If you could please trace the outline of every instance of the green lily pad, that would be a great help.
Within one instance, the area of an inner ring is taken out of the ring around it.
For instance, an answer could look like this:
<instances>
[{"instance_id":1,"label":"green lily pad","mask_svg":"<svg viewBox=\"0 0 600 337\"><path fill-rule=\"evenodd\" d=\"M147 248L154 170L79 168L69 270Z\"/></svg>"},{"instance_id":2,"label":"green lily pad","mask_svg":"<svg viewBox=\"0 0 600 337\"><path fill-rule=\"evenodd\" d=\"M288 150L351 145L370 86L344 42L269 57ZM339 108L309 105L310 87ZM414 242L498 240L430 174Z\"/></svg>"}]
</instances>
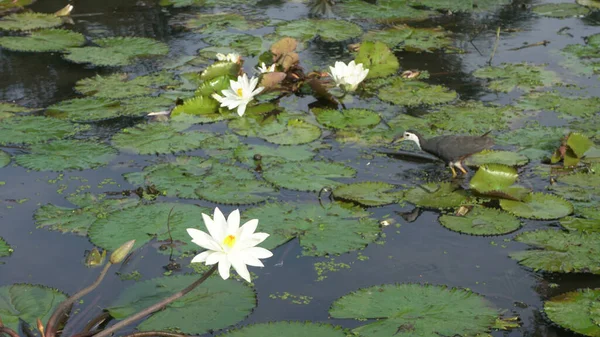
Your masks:
<instances>
[{"instance_id":1,"label":"green lily pad","mask_svg":"<svg viewBox=\"0 0 600 337\"><path fill-rule=\"evenodd\" d=\"M366 41L361 44L359 52L356 56L355 63L358 64L363 64L364 69L369 69L369 73L367 75L367 79L390 76L396 73L400 66L397 58L385 44L381 42L376 42Z\"/></svg>"},{"instance_id":2,"label":"green lily pad","mask_svg":"<svg viewBox=\"0 0 600 337\"><path fill-rule=\"evenodd\" d=\"M399 77L394 80L390 86L387 86L379 90L378 96L381 100L398 105L411 107L423 105L431 105L448 103L454 101L457 97L457 93L443 86L437 85L431 85L421 81L408 80Z\"/></svg>"},{"instance_id":3,"label":"green lily pad","mask_svg":"<svg viewBox=\"0 0 600 337\"><path fill-rule=\"evenodd\" d=\"M545 220L558 219L567 216L573 212L573 205L569 202L555 195L540 193L531 193L520 201L510 200L504 199L499 202L502 209L516 216L531 219L541 219Z\"/></svg>"},{"instance_id":4,"label":"green lily pad","mask_svg":"<svg viewBox=\"0 0 600 337\"><path fill-rule=\"evenodd\" d=\"M22 12L24 13L13 14L3 17L0 21L0 30L19 31L24 31L45 28L53 28L62 25L63 23L62 19L53 14L49 14L30 12Z\"/></svg>"},{"instance_id":5,"label":"green lily pad","mask_svg":"<svg viewBox=\"0 0 600 337\"><path fill-rule=\"evenodd\" d=\"M515 168L501 164L488 164L480 166L478 170L469 182L470 188L483 195L508 199L521 201L529 194L530 190L519 186L513 185L519 177Z\"/></svg>"},{"instance_id":6,"label":"green lily pad","mask_svg":"<svg viewBox=\"0 0 600 337\"><path fill-rule=\"evenodd\" d=\"M526 91L530 91L544 87L551 86L560 82L560 78L555 72L544 69L545 65L540 66L524 63L506 64L496 67L488 66L477 70L472 74L476 77L490 80L488 84L489 88L495 91L509 92L517 88Z\"/></svg>"},{"instance_id":7,"label":"green lily pad","mask_svg":"<svg viewBox=\"0 0 600 337\"><path fill-rule=\"evenodd\" d=\"M260 245L268 249L273 249L296 237L298 238L304 255L321 256L329 254L341 254L360 249L376 240L380 231L379 225L376 219L366 217L370 214L357 207L343 207L336 203L330 204L325 208L317 204L308 204L268 203L263 206L247 209L243 217L259 219L259 227L271 235Z\"/></svg>"},{"instance_id":8,"label":"green lily pad","mask_svg":"<svg viewBox=\"0 0 600 337\"><path fill-rule=\"evenodd\" d=\"M600 177L598 174L584 173L575 173L567 175L558 178L558 183L550 186L550 191L567 199L578 201L595 201L600 200Z\"/></svg>"},{"instance_id":9,"label":"green lily pad","mask_svg":"<svg viewBox=\"0 0 600 337\"><path fill-rule=\"evenodd\" d=\"M45 228L66 233L72 233L83 236L87 235L87 230L92 223L98 219L104 218L114 212L139 205L139 198L127 198L115 199L107 198L106 194L94 195L90 193L85 194L69 196L67 200L79 208L75 208L58 206L51 204L43 205L35 211L34 217L38 228Z\"/></svg>"},{"instance_id":10,"label":"green lily pad","mask_svg":"<svg viewBox=\"0 0 600 337\"><path fill-rule=\"evenodd\" d=\"M154 239L170 245L170 238L174 239L175 247L174 253L191 252L197 250L199 246L188 244L190 238L185 228L197 227L202 213L211 214L210 210L190 204L166 203L156 203L147 205L140 205L113 212L102 218L97 219L89 228L88 235L92 243L102 248L113 251L129 240L136 240L134 250ZM168 216L171 212L169 223L170 233L167 226Z\"/></svg>"},{"instance_id":11,"label":"green lily pad","mask_svg":"<svg viewBox=\"0 0 600 337\"><path fill-rule=\"evenodd\" d=\"M596 115L600 102L600 98L596 97L570 97L564 96L556 92L541 92L543 93L533 92L521 98L517 106L523 109L530 110L552 110L558 112L560 116L564 118L581 117L592 117Z\"/></svg>"},{"instance_id":12,"label":"green lily pad","mask_svg":"<svg viewBox=\"0 0 600 337\"><path fill-rule=\"evenodd\" d=\"M404 191L391 191L398 187L391 184L380 182L368 182L362 182L339 186L334 189L333 192L334 197L346 200L350 200L366 206L380 206L394 203L400 200L404 195Z\"/></svg>"},{"instance_id":13,"label":"green lily pad","mask_svg":"<svg viewBox=\"0 0 600 337\"><path fill-rule=\"evenodd\" d=\"M303 336L326 337L346 337L348 332L338 327L327 324L323 324L310 322L291 322L283 321L281 322L273 322L249 325L236 330L232 330L224 334L217 335L220 337L270 337L283 336L298 337Z\"/></svg>"},{"instance_id":14,"label":"green lily pad","mask_svg":"<svg viewBox=\"0 0 600 337\"><path fill-rule=\"evenodd\" d=\"M160 97L136 97L121 101L117 101L105 98L79 98L63 101L50 106L47 109L46 114L58 118L66 118L71 121L80 123L101 121L124 117L142 117L153 111L161 111L167 109L173 105L172 101L168 99Z\"/></svg>"},{"instance_id":15,"label":"green lily pad","mask_svg":"<svg viewBox=\"0 0 600 337\"><path fill-rule=\"evenodd\" d=\"M561 54L566 58L561 64L568 68L579 74L588 75L597 74L600 70L600 58L599 54L600 50L600 34L595 34L587 37L585 45L579 44L570 44L561 50Z\"/></svg>"},{"instance_id":16,"label":"green lily pad","mask_svg":"<svg viewBox=\"0 0 600 337\"><path fill-rule=\"evenodd\" d=\"M521 154L515 152L507 151L485 150L470 156L465 160L465 164L471 166L480 166L488 164L500 164L510 166L522 166L526 165L530 161L527 157Z\"/></svg>"},{"instance_id":17,"label":"green lily pad","mask_svg":"<svg viewBox=\"0 0 600 337\"><path fill-rule=\"evenodd\" d=\"M264 139L269 142L281 145L296 145L308 143L318 139L321 135L321 131L319 127L307 121L306 114L284 112L273 115L264 116L259 114L247 113L243 118L239 118L229 121L229 128L235 133L242 136L256 137Z\"/></svg>"},{"instance_id":18,"label":"green lily pad","mask_svg":"<svg viewBox=\"0 0 600 337\"><path fill-rule=\"evenodd\" d=\"M11 155L1 150L0 151L0 168L7 166L11 161Z\"/></svg>"},{"instance_id":19,"label":"green lily pad","mask_svg":"<svg viewBox=\"0 0 600 337\"><path fill-rule=\"evenodd\" d=\"M410 6L411 0L381 0L376 3L372 3L361 0L346 0L335 6L343 16L347 16L352 18L371 19L387 22L394 21L418 21L425 20L437 13L430 11L416 9Z\"/></svg>"},{"instance_id":20,"label":"green lily pad","mask_svg":"<svg viewBox=\"0 0 600 337\"><path fill-rule=\"evenodd\" d=\"M5 102L0 102L0 119L11 117L16 113L23 113L30 112L33 110L16 104Z\"/></svg>"},{"instance_id":21,"label":"green lily pad","mask_svg":"<svg viewBox=\"0 0 600 337\"><path fill-rule=\"evenodd\" d=\"M369 319L377 319L352 330L353 332L365 337L402 336L474 336L480 334L486 334L494 324L499 315L499 311L488 301L483 297L468 290L431 285L409 284L387 284L361 289L337 299L332 305L329 312L333 318L342 319L347 319L351 318L363 321Z\"/></svg>"},{"instance_id":22,"label":"green lily pad","mask_svg":"<svg viewBox=\"0 0 600 337\"><path fill-rule=\"evenodd\" d=\"M324 126L336 129L355 128L371 127L380 123L380 117L377 113L370 110L362 109L346 109L341 111L332 109L314 109L312 110L316 117L318 122Z\"/></svg>"},{"instance_id":23,"label":"green lily pad","mask_svg":"<svg viewBox=\"0 0 600 337\"><path fill-rule=\"evenodd\" d=\"M584 156L586 153L594 144L590 139L578 133L570 133L567 140L567 144L570 150L572 150L576 156L580 158Z\"/></svg>"},{"instance_id":24,"label":"green lily pad","mask_svg":"<svg viewBox=\"0 0 600 337\"><path fill-rule=\"evenodd\" d=\"M600 234L596 233L590 234L575 232L566 233L561 231L551 230L537 230L539 231L527 232L518 235L514 240L525 243L534 246L536 249L529 250L511 253L510 256L521 264L536 270L565 273L580 272L600 274Z\"/></svg>"},{"instance_id":25,"label":"green lily pad","mask_svg":"<svg viewBox=\"0 0 600 337\"><path fill-rule=\"evenodd\" d=\"M29 154L19 155L15 157L15 162L20 165L27 168L42 171L80 170L94 168L106 165L116 157L117 151L111 147L100 143L78 140L59 140L49 143L31 145Z\"/></svg>"},{"instance_id":26,"label":"green lily pad","mask_svg":"<svg viewBox=\"0 0 600 337\"><path fill-rule=\"evenodd\" d=\"M519 147L521 153L532 159L539 159L550 155L554 150L560 146L562 138L564 134L564 129L562 128L540 126L536 124L528 124L525 127L507 132L501 133L495 137L496 141L502 145L515 145Z\"/></svg>"},{"instance_id":27,"label":"green lily pad","mask_svg":"<svg viewBox=\"0 0 600 337\"><path fill-rule=\"evenodd\" d=\"M260 24L257 22L248 22L242 15L233 13L202 13L194 15L194 17L185 21L184 25L187 29L206 34L211 34L225 31L228 29L232 29L240 31L247 31L253 28L259 28Z\"/></svg>"},{"instance_id":28,"label":"green lily pad","mask_svg":"<svg viewBox=\"0 0 600 337\"><path fill-rule=\"evenodd\" d=\"M52 313L61 302L67 299L65 294L55 289L39 285L19 284L14 284L0 287L0 312L2 312L2 321L5 326L19 332L20 322L21 319L31 326L36 326L37 319L41 320L42 324L46 324Z\"/></svg>"},{"instance_id":29,"label":"green lily pad","mask_svg":"<svg viewBox=\"0 0 600 337\"><path fill-rule=\"evenodd\" d=\"M20 9L25 6L32 4L35 0L19 0L15 1L11 0L10 1L6 0L2 1L0 1L0 14L4 14L5 12L12 11Z\"/></svg>"},{"instance_id":30,"label":"green lily pad","mask_svg":"<svg viewBox=\"0 0 600 337\"><path fill-rule=\"evenodd\" d=\"M521 221L512 215L496 209L478 206L473 208L467 215L463 216L447 215L442 215L439 219L440 223L445 227L456 232L474 235L501 235L510 233L519 229L522 225Z\"/></svg>"},{"instance_id":31,"label":"green lily pad","mask_svg":"<svg viewBox=\"0 0 600 337\"><path fill-rule=\"evenodd\" d=\"M174 107L175 103L174 100L164 96L152 97L136 97L120 100L120 108L121 110L117 117L143 117L147 115L151 112L164 111L169 111Z\"/></svg>"},{"instance_id":32,"label":"green lily pad","mask_svg":"<svg viewBox=\"0 0 600 337\"><path fill-rule=\"evenodd\" d=\"M362 40L367 41L377 41L385 43L389 48L400 51L419 52L432 52L439 49L450 47L453 45L453 41L448 32L440 28L415 28L405 25L401 25L383 30L374 31L370 31L363 35Z\"/></svg>"},{"instance_id":33,"label":"green lily pad","mask_svg":"<svg viewBox=\"0 0 600 337\"><path fill-rule=\"evenodd\" d=\"M172 6L176 8L192 6L196 7L209 6L215 6L224 7L226 6L237 7L240 5L255 5L259 0L160 0L159 3L160 6Z\"/></svg>"},{"instance_id":34,"label":"green lily pad","mask_svg":"<svg viewBox=\"0 0 600 337\"><path fill-rule=\"evenodd\" d=\"M217 32L206 37L202 40L213 46L230 48L230 51L234 51L245 56L255 56L259 54L263 51L263 39L259 36L227 32ZM202 54L207 51L201 52L199 53Z\"/></svg>"},{"instance_id":35,"label":"green lily pad","mask_svg":"<svg viewBox=\"0 0 600 337\"><path fill-rule=\"evenodd\" d=\"M454 0L450 1L446 0L411 0L410 4L419 7L425 7L438 10L443 10L455 12L480 11L492 10L498 7L511 3L511 0Z\"/></svg>"},{"instance_id":36,"label":"green lily pad","mask_svg":"<svg viewBox=\"0 0 600 337\"><path fill-rule=\"evenodd\" d=\"M343 183L332 179L343 178L350 178L356 175L355 170L342 164L330 162L316 161L300 161L298 162L290 162L272 166L266 169L263 173L264 179L277 186L289 189L301 191L310 191L315 192L319 191L324 187L335 187Z\"/></svg>"},{"instance_id":37,"label":"green lily pad","mask_svg":"<svg viewBox=\"0 0 600 337\"><path fill-rule=\"evenodd\" d=\"M225 328L242 320L251 313L256 305L256 296L251 287L239 282L212 277L207 280L182 298L171 303L161 310L153 314L136 327L142 331L176 331L187 334L202 334ZM175 276L157 278L137 283L126 289L107 310L111 316L117 319L123 319L146 308L170 296L176 291L183 289L198 279L199 275L179 275ZM203 317L199 321L197 317Z\"/></svg>"},{"instance_id":38,"label":"green lily pad","mask_svg":"<svg viewBox=\"0 0 600 337\"><path fill-rule=\"evenodd\" d=\"M577 231L585 233L600 233L600 219L588 219L571 217L567 217L560 220L560 225L564 228L570 231Z\"/></svg>"},{"instance_id":39,"label":"green lily pad","mask_svg":"<svg viewBox=\"0 0 600 337\"><path fill-rule=\"evenodd\" d=\"M245 144L238 147L234 150L234 155L237 160L242 163L252 167L255 167L257 163L256 155L260 156L260 165L264 168L276 164L282 164L288 162L309 160L315 156L315 153L306 145L301 145L281 146L277 147L261 145L245 145Z\"/></svg>"},{"instance_id":40,"label":"green lily pad","mask_svg":"<svg viewBox=\"0 0 600 337\"><path fill-rule=\"evenodd\" d=\"M105 77L98 75L94 77L80 80L76 82L75 90L85 95L104 98L117 99L139 96L145 96L150 95L156 92L158 87L178 84L180 82L173 79L171 74L164 72L149 75L136 77L135 79L129 80L127 74L116 73Z\"/></svg>"},{"instance_id":41,"label":"green lily pad","mask_svg":"<svg viewBox=\"0 0 600 337\"><path fill-rule=\"evenodd\" d=\"M286 22L278 26L275 31L276 34L282 37L286 36L294 38L300 41L307 41L318 36L322 40L326 42L336 42L343 41L360 36L362 33L362 28L355 24L344 20L326 19L305 19Z\"/></svg>"},{"instance_id":42,"label":"green lily pad","mask_svg":"<svg viewBox=\"0 0 600 337\"><path fill-rule=\"evenodd\" d=\"M593 337L600 337L600 326L594 322L594 317L589 309L600 301L600 289L579 289L553 297L544 303L544 311L550 320L563 327L582 335Z\"/></svg>"},{"instance_id":43,"label":"green lily pad","mask_svg":"<svg viewBox=\"0 0 600 337\"><path fill-rule=\"evenodd\" d=\"M239 117L235 110L224 110L219 109L219 102L211 97L203 96L199 96L186 100L183 105L177 106L171 113L171 117L173 121L189 122L196 123L211 123L229 119L233 119Z\"/></svg>"},{"instance_id":44,"label":"green lily pad","mask_svg":"<svg viewBox=\"0 0 600 337\"><path fill-rule=\"evenodd\" d=\"M169 49L167 45L163 43L149 38L133 37L110 37L92 41L99 46L91 46L79 48L71 48L67 49L68 54L62 56L67 60L76 63L89 63L96 66L123 66L135 63L141 57L164 55L168 53Z\"/></svg>"},{"instance_id":45,"label":"green lily pad","mask_svg":"<svg viewBox=\"0 0 600 337\"><path fill-rule=\"evenodd\" d=\"M518 115L518 111L510 106L486 106L482 103L478 101L462 101L457 104L444 106L440 107L438 111L430 112L422 117L428 122L428 128L446 131L455 134L465 134L480 135L492 130L507 130L511 121ZM436 104L445 103L453 100L458 96L455 92L443 87L437 86L432 87L422 82L415 82L416 87L412 87L412 81L407 81L399 94L404 95L395 99L400 100L412 100L409 106L421 104ZM393 97L392 94L393 88L384 88L386 95ZM437 97L429 97L429 95L437 95ZM411 89L416 91L411 92Z\"/></svg>"},{"instance_id":46,"label":"green lily pad","mask_svg":"<svg viewBox=\"0 0 600 337\"><path fill-rule=\"evenodd\" d=\"M32 116L25 116L21 117L7 118L0 120L0 145L13 144L33 144L72 136L79 132L89 129L89 126L81 126L69 122L51 118Z\"/></svg>"},{"instance_id":47,"label":"green lily pad","mask_svg":"<svg viewBox=\"0 0 600 337\"><path fill-rule=\"evenodd\" d=\"M436 183L432 182L415 187L406 191L404 199L413 204L421 207L441 209L458 207L465 203L469 200L465 192L461 190L457 190L452 184L445 182Z\"/></svg>"},{"instance_id":48,"label":"green lily pad","mask_svg":"<svg viewBox=\"0 0 600 337\"><path fill-rule=\"evenodd\" d=\"M179 126L175 123L149 123L137 125L133 128L124 128L111 139L114 146L123 151L128 151L140 154L159 154L174 153L193 150L201 147L200 142L210 137L214 137L213 133L206 132L197 130L185 132L181 129L186 129L188 125Z\"/></svg>"},{"instance_id":49,"label":"green lily pad","mask_svg":"<svg viewBox=\"0 0 600 337\"><path fill-rule=\"evenodd\" d=\"M13 250L7 242L1 237L0 238L0 257L6 257L11 255L13 251Z\"/></svg>"},{"instance_id":50,"label":"green lily pad","mask_svg":"<svg viewBox=\"0 0 600 337\"><path fill-rule=\"evenodd\" d=\"M27 36L8 36L0 37L0 47L10 50L24 52L56 52L63 51L69 48L80 46L85 43L85 38L82 34L67 30L57 29L42 29L31 33Z\"/></svg>"},{"instance_id":51,"label":"green lily pad","mask_svg":"<svg viewBox=\"0 0 600 337\"><path fill-rule=\"evenodd\" d=\"M548 3L537 5L532 7L532 12L536 13L536 14L548 17L557 18L579 17L584 16L590 13L590 9L587 8L574 3Z\"/></svg>"}]
</instances>

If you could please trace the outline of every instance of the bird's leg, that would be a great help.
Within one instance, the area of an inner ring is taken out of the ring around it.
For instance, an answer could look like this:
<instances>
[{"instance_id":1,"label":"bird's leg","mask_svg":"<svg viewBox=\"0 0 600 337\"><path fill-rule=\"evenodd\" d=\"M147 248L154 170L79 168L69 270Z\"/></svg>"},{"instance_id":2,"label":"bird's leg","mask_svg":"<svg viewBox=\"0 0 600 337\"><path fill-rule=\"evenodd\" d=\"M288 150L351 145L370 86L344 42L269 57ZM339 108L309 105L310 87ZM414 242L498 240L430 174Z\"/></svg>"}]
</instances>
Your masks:
<instances>
[{"instance_id":1,"label":"bird's leg","mask_svg":"<svg viewBox=\"0 0 600 337\"><path fill-rule=\"evenodd\" d=\"M449 166L452 172L452 177L455 178L457 177L457 174L454 168L453 163L449 163L451 164Z\"/></svg>"},{"instance_id":2,"label":"bird's leg","mask_svg":"<svg viewBox=\"0 0 600 337\"><path fill-rule=\"evenodd\" d=\"M467 172L462 165L460 161L457 162L453 164L462 171L462 173L466 175L467 173Z\"/></svg>"}]
</instances>

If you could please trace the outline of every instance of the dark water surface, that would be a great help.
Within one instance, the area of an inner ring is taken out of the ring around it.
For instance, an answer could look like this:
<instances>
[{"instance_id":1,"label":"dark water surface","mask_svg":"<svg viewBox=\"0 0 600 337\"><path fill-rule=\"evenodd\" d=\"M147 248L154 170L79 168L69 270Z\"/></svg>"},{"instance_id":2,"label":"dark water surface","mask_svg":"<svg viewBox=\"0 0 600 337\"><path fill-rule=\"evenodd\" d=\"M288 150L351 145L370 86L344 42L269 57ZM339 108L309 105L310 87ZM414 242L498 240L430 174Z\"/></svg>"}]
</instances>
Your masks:
<instances>
[{"instance_id":1,"label":"dark water surface","mask_svg":"<svg viewBox=\"0 0 600 337\"><path fill-rule=\"evenodd\" d=\"M526 245L508 241L515 234L493 237L476 237L452 232L439 225L436 213L426 211L414 222L408 223L394 211L410 211L411 207L390 206L369 209L379 219L393 218L398 223L383 229L385 244L372 244L362 251L334 257L335 263L347 263L351 268L329 273L326 279L318 282L314 264L326 258L301 257L301 249L296 239L279 247L263 269L253 268L259 306L242 324L281 320L306 320L339 324L349 328L358 325L357 321L328 319L328 308L335 299L359 288L386 283L419 282L464 287L486 296L500 308L508 309L522 318L523 326L510 332L494 332L494 336L568 336L572 334L547 323L540 312L542 301L554 295L581 287L600 287L600 277L580 275L550 275L529 271L508 257L509 252L525 249ZM122 154L107 167L94 170L55 173L29 171L13 164L0 170L0 181L7 181L0 189L0 234L16 251L0 265L0 286L16 283L37 283L54 287L71 294L92 281L100 270L85 267L83 263L84 251L94 248L86 238L36 228L32 215L40 205L51 203L61 206L71 206L64 198L82 185L91 185L91 192L116 191L132 188L120 174L140 170L155 157ZM583 79L558 66L559 56L552 53L570 43L582 43L583 37L600 32L597 21L574 18L561 20L536 17L524 8L531 4L524 0L491 13L456 16L443 21L422 23L418 25L440 24L456 33L457 46L468 52L464 54L416 54L405 52L398 54L402 68L428 70L432 75L430 82L443 84L457 91L463 100L471 99L508 104L517 97L513 94L491 94L469 73L485 65L494 43L496 26L519 29L519 33L503 33L494 60L496 66L502 62L519 62L548 63L566 82L588 86L590 95L598 95L597 78ZM72 89L77 80L100 74L108 74L117 71L143 75L157 69L151 60L120 69L103 69L68 63L55 54L41 53L15 53L0 49L0 101L13 101L29 107L44 107L62 100L78 96ZM197 34L175 31L168 24L172 15L191 9L167 9L150 0L109 0L105 1L76 1L74 15L75 29L90 38L113 36L145 36L166 42L171 48L170 56L193 55L205 45ZM347 164L359 170L358 180L368 179L400 184L407 182L411 175L439 175L446 170L436 163L412 163L349 147L341 148L330 139L334 149L320 152L327 158ZM83 322L96 314L133 281L122 281L112 272L99 289L85 298L85 304L95 304ZM286 20L307 17L307 6L299 1L263 1L253 10L270 18ZM169 257L155 253L153 247L145 247L136 260L122 269L124 273L137 270L147 279L161 275ZM308 64L323 67L329 63L332 54L347 61L351 58L343 44L328 44L316 42L309 46L300 56ZM309 305L298 305L268 297L277 292L314 297ZM125 125L104 123L93 128L91 135L106 139ZM42 12L52 12L64 6L64 0L40 0L30 8ZM283 200L316 200L317 194L281 191ZM507 49L543 40L552 41L547 47L534 47L512 52ZM552 222L527 221L519 232L545 227ZM540 122L555 126L561 122L549 113ZM226 130L222 123L201 127L213 131ZM558 35L557 31L566 25L573 37ZM313 98L303 98L291 104L306 106ZM210 207L216 206L206 201L183 201ZM245 66L248 73L255 61L249 57ZM98 187L108 177L116 183ZM3 147L6 152L19 153L20 149ZM227 213L235 208L218 205ZM271 27L256 31L267 34Z\"/></svg>"}]
</instances>

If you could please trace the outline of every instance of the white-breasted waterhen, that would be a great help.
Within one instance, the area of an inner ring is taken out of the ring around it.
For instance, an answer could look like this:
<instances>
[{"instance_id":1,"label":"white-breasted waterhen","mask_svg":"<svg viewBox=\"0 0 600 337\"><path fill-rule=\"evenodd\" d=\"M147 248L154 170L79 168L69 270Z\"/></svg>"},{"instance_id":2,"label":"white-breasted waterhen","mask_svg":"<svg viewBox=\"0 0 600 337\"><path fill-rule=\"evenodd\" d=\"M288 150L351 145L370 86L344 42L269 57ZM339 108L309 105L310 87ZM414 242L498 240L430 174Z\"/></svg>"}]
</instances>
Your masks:
<instances>
[{"instance_id":1,"label":"white-breasted waterhen","mask_svg":"<svg viewBox=\"0 0 600 337\"><path fill-rule=\"evenodd\" d=\"M433 137L428 139L424 138L420 133L408 129L403 135L394 139L392 143L406 140L410 140L416 143L421 150L441 159L449 166L452 171L453 177L457 176L454 166L456 167L464 174L468 174L462 165L463 160L473 154L489 148L494 145L494 140L488 137L489 132L479 136L468 136L450 135Z\"/></svg>"}]
</instances>

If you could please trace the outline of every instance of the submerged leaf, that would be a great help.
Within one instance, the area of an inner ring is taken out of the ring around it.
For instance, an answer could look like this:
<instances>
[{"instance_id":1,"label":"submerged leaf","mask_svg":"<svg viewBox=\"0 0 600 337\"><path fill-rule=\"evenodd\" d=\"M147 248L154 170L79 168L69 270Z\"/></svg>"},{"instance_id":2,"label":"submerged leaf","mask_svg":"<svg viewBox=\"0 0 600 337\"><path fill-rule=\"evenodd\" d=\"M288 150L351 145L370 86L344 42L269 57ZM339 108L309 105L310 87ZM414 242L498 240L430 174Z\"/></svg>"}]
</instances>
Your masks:
<instances>
[{"instance_id":1,"label":"submerged leaf","mask_svg":"<svg viewBox=\"0 0 600 337\"><path fill-rule=\"evenodd\" d=\"M439 218L440 223L445 227L456 232L474 235L501 235L513 232L520 228L523 224L517 218L505 212L495 209L476 206L465 216L443 215Z\"/></svg>"},{"instance_id":2,"label":"submerged leaf","mask_svg":"<svg viewBox=\"0 0 600 337\"><path fill-rule=\"evenodd\" d=\"M350 178L356 176L356 170L339 163L316 161L300 161L298 162L290 162L271 166L263 172L264 179L280 187L301 191L309 191L316 192L325 187L334 187L343 183L332 179L341 178Z\"/></svg>"},{"instance_id":3,"label":"submerged leaf","mask_svg":"<svg viewBox=\"0 0 600 337\"><path fill-rule=\"evenodd\" d=\"M475 77L489 79L489 86L492 90L504 92L509 92L517 88L526 91L531 91L538 88L551 86L560 82L560 78L555 72L544 69L545 65L540 66L524 63L506 64L496 67L489 66L476 70L473 74Z\"/></svg>"},{"instance_id":4,"label":"submerged leaf","mask_svg":"<svg viewBox=\"0 0 600 337\"><path fill-rule=\"evenodd\" d=\"M52 14L29 12L22 12L24 13L13 14L3 17L0 21L0 30L19 31L24 31L45 28L53 28L62 25L63 23L62 19Z\"/></svg>"},{"instance_id":5,"label":"submerged leaf","mask_svg":"<svg viewBox=\"0 0 600 337\"><path fill-rule=\"evenodd\" d=\"M369 69L369 73L367 75L367 79L390 76L396 73L400 66L397 58L385 44L381 42L376 42L366 41L361 44L359 52L356 56L355 63L358 64L363 64L364 69Z\"/></svg>"},{"instance_id":6,"label":"submerged leaf","mask_svg":"<svg viewBox=\"0 0 600 337\"><path fill-rule=\"evenodd\" d=\"M24 167L40 171L82 170L106 165L116 157L117 151L111 147L103 144L89 141L75 140L58 140L45 144L35 144L31 146L29 154L23 154L15 157L16 163Z\"/></svg>"},{"instance_id":7,"label":"submerged leaf","mask_svg":"<svg viewBox=\"0 0 600 337\"><path fill-rule=\"evenodd\" d=\"M55 139L59 139L71 136L81 131L89 129L89 126L81 126L69 122L51 118L32 116L19 117L0 119L0 145L13 144L33 144L47 141Z\"/></svg>"},{"instance_id":8,"label":"submerged leaf","mask_svg":"<svg viewBox=\"0 0 600 337\"><path fill-rule=\"evenodd\" d=\"M597 322L597 315L593 315L591 308L598 307L593 304L600 303L600 289L580 289L552 297L544 303L544 311L550 320L563 327L582 335L593 337L600 337L600 326Z\"/></svg>"},{"instance_id":9,"label":"submerged leaf","mask_svg":"<svg viewBox=\"0 0 600 337\"><path fill-rule=\"evenodd\" d=\"M465 191L456 189L451 183L444 182L436 183L432 182L418 186L406 191L404 199L409 202L415 205L428 208L434 208L441 209L458 207L467 202L468 198Z\"/></svg>"},{"instance_id":10,"label":"submerged leaf","mask_svg":"<svg viewBox=\"0 0 600 337\"><path fill-rule=\"evenodd\" d=\"M71 48L66 51L69 53L63 56L65 59L75 63L89 63L96 66L123 66L131 64L141 57L167 54L169 50L168 46L163 43L149 38L135 37L110 37L92 41L98 46L91 46L79 48Z\"/></svg>"},{"instance_id":11,"label":"submerged leaf","mask_svg":"<svg viewBox=\"0 0 600 337\"><path fill-rule=\"evenodd\" d=\"M0 46L9 50L25 52L57 52L66 50L68 48L80 46L85 43L85 38L82 34L67 30L57 29L44 29L32 32L29 36L8 36L0 37Z\"/></svg>"},{"instance_id":12,"label":"submerged leaf","mask_svg":"<svg viewBox=\"0 0 600 337\"><path fill-rule=\"evenodd\" d=\"M417 336L473 336L487 333L491 328L499 316L499 312L491 303L481 296L467 290L443 286L412 284L387 284L368 288L364 288L337 299L332 305L328 313L334 318L341 319L374 320L352 330L356 333L366 337L398 336L402 337Z\"/></svg>"},{"instance_id":13,"label":"submerged leaf","mask_svg":"<svg viewBox=\"0 0 600 337\"><path fill-rule=\"evenodd\" d=\"M394 185L381 182L372 182L368 181L366 182L362 182L339 186L334 189L333 192L334 197L347 200L351 200L366 206L380 206L394 203L401 199L404 195L404 191L391 191L397 188Z\"/></svg>"},{"instance_id":14,"label":"submerged leaf","mask_svg":"<svg viewBox=\"0 0 600 337\"><path fill-rule=\"evenodd\" d=\"M53 312L60 303L67 299L65 294L55 289L40 285L18 284L14 284L0 287L0 312L2 312L2 321L5 326L16 331L20 331L21 320L32 326L36 326L37 319L41 320L43 325L47 322Z\"/></svg>"}]
</instances>

